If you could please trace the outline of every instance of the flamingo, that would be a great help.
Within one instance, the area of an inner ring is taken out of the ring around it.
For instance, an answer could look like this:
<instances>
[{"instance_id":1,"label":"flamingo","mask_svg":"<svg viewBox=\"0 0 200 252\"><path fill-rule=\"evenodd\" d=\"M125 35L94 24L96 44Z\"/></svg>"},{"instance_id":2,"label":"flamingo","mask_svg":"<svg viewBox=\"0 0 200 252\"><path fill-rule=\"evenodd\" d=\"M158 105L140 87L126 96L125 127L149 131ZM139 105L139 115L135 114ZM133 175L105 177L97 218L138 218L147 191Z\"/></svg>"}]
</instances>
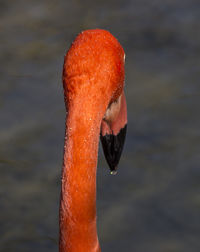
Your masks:
<instances>
[{"instance_id":1,"label":"flamingo","mask_svg":"<svg viewBox=\"0 0 200 252\"><path fill-rule=\"evenodd\" d=\"M99 29L82 31L73 42L64 59L63 74L64 98L67 111L62 174L60 203L59 220L59 252L99 252L101 251L98 239L96 225L96 173L99 137L100 136L105 156L111 171L115 175L122 150L126 133L127 117L125 96L123 91L124 83L124 66L125 56L123 48L117 40L110 32Z\"/></svg>"}]
</instances>

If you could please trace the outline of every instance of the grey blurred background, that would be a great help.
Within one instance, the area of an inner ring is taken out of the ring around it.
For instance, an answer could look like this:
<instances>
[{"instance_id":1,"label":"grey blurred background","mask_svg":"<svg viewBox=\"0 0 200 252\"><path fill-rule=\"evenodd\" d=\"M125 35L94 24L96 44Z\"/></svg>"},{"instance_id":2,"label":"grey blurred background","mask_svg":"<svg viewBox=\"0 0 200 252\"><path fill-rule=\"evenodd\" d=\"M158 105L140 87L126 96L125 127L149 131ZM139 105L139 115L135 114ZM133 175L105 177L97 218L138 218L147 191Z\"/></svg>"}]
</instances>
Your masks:
<instances>
[{"instance_id":1,"label":"grey blurred background","mask_svg":"<svg viewBox=\"0 0 200 252\"><path fill-rule=\"evenodd\" d=\"M16 1L0 0L0 185L0 252L57 251L59 194L63 147L65 111L61 78L62 73L63 57L71 42L81 30L95 28L107 29L118 38L126 53L126 92L129 118L127 139L117 176L111 176L100 146L98 170L98 232L103 252L115 251L140 252L200 252L200 118L199 114L200 100L200 5L198 0L114 0L101 1L59 0L20 0Z\"/></svg>"}]
</instances>

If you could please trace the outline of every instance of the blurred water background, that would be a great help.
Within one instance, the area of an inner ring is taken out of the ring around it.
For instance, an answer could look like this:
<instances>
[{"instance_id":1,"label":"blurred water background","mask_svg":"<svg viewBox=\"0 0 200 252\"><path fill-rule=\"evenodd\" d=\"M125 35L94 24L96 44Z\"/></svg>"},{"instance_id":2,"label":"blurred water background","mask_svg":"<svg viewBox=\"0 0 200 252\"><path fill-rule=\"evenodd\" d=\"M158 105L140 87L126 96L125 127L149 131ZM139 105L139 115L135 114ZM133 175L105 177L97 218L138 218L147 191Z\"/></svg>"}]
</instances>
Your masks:
<instances>
[{"instance_id":1,"label":"blurred water background","mask_svg":"<svg viewBox=\"0 0 200 252\"><path fill-rule=\"evenodd\" d=\"M200 105L200 5L198 0L151 0L95 0L75 1L53 0L20 0L16 1L0 0L0 178L0 252L57 251L59 194L63 147L65 111L61 78L62 73L63 57L71 42L80 31L97 27L109 30L116 36L125 49L126 55L126 93L128 105L128 134L117 177L110 175L100 146L98 170L98 231L103 252L115 251L140 252L200 252L200 117L199 113Z\"/></svg>"}]
</instances>

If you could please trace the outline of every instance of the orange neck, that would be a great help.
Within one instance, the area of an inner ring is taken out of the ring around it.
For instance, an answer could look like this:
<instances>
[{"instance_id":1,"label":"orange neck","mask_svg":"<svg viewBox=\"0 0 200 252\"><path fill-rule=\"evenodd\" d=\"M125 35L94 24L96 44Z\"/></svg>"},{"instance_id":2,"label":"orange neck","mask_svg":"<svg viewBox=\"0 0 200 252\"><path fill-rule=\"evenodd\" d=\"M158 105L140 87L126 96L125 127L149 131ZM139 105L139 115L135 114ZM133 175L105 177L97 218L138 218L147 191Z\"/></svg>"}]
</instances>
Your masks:
<instances>
[{"instance_id":1,"label":"orange neck","mask_svg":"<svg viewBox=\"0 0 200 252\"><path fill-rule=\"evenodd\" d=\"M64 155L62 175L62 185L60 207L60 231L59 252L100 252L100 250L96 228L96 172L100 124L102 115L98 115L91 104L82 104L78 98L76 103L74 100L73 103L68 104L68 114L66 122L66 132L64 150Z\"/></svg>"}]
</instances>

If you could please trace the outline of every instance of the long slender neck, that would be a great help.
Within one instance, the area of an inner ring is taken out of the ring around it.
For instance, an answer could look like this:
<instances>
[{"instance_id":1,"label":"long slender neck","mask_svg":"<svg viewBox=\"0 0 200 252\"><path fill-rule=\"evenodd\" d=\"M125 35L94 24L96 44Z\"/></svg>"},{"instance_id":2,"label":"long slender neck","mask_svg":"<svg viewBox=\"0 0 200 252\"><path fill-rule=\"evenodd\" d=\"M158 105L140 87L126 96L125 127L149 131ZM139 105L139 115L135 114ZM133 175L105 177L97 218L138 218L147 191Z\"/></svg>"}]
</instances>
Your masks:
<instances>
[{"instance_id":1,"label":"long slender neck","mask_svg":"<svg viewBox=\"0 0 200 252\"><path fill-rule=\"evenodd\" d=\"M79 102L75 102L68 107L68 114L66 122L66 132L64 150L64 155L62 175L62 184L60 206L60 231L59 252L99 252L100 250L97 234L96 225L96 172L100 124L100 119L94 111L94 107L88 104L83 106Z\"/></svg>"}]
</instances>

